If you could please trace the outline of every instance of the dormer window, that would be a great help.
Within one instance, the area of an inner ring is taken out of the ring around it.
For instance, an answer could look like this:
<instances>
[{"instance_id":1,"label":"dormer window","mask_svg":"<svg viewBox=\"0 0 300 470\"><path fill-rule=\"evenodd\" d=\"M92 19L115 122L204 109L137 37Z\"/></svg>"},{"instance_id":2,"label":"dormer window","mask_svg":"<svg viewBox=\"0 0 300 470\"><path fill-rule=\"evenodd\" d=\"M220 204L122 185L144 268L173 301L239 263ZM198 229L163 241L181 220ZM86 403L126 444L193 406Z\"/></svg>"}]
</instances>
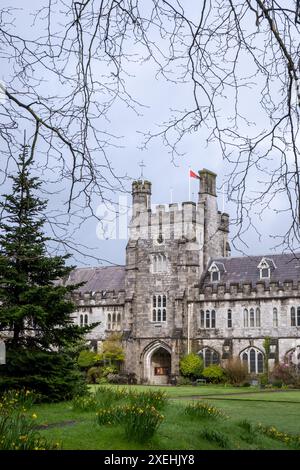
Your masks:
<instances>
[{"instance_id":1,"label":"dormer window","mask_svg":"<svg viewBox=\"0 0 300 470\"><path fill-rule=\"evenodd\" d=\"M269 279L270 279L271 272L271 268L273 269L277 268L276 267L273 260L265 258L264 259L263 257L258 266L257 266L260 271L260 280Z\"/></svg>"},{"instance_id":2,"label":"dormer window","mask_svg":"<svg viewBox=\"0 0 300 470\"><path fill-rule=\"evenodd\" d=\"M211 281L214 282L218 282L220 279L220 272L216 270L214 271L212 271L211 274Z\"/></svg>"},{"instance_id":3,"label":"dormer window","mask_svg":"<svg viewBox=\"0 0 300 470\"><path fill-rule=\"evenodd\" d=\"M214 283L219 282L221 278L221 273L226 273L225 267L223 263L217 262L213 262L209 268L208 270L210 274L211 282Z\"/></svg>"},{"instance_id":4,"label":"dormer window","mask_svg":"<svg viewBox=\"0 0 300 470\"><path fill-rule=\"evenodd\" d=\"M265 279L270 277L270 272L269 268L262 268L261 270L260 277L261 279Z\"/></svg>"}]
</instances>

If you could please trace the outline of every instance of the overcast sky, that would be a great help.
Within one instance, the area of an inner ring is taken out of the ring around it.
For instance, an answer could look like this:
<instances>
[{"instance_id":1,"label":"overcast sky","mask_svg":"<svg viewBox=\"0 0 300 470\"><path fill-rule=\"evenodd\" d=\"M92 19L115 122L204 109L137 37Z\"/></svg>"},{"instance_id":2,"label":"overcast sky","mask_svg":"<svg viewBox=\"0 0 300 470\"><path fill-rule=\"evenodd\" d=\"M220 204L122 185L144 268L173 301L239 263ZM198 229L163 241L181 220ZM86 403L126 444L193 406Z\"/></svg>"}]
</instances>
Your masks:
<instances>
[{"instance_id":1,"label":"overcast sky","mask_svg":"<svg viewBox=\"0 0 300 470\"><path fill-rule=\"evenodd\" d=\"M196 131L186 136L181 143L179 149L185 155L177 158L173 161L167 148L162 144L161 140L155 140L148 146L147 150L140 150L143 141L142 132L159 129L158 125L168 118L171 108L175 109L191 103L191 84L177 85L156 79L154 66L150 63L132 65L132 78L127 82L136 99L144 105L138 116L125 106L116 106L110 114L109 131L123 137L119 142L122 148L116 148L108 152L113 167L119 175L126 173L132 178L140 178L141 170L139 165L142 159L145 165L143 169L145 178L152 182L152 203L167 204L171 202L171 193L173 202L188 201L188 173L189 167L195 171L206 168L218 174L218 187L221 187L223 176L229 170L224 165L218 146L214 144L206 145L205 134L201 131ZM112 263L123 264L125 260L126 239L100 240L97 236L97 228L98 222L94 219L89 219L74 235L74 239L90 248L92 255ZM287 222L282 215L277 215L272 211L268 211L259 224L262 236L258 237L254 230L244 234L245 243L237 246L246 254L257 254L270 253L274 245L274 241L270 235L280 233L283 225ZM17 7L21 6L26 10L21 24L26 25L25 15L29 15L32 6L36 7L38 2L31 0L24 1L20 0L5 0L4 4L11 5ZM219 191L218 200L220 210L224 210L234 217L235 208L233 204L229 204ZM77 254L74 259L77 264L97 265L97 261ZM64 192L58 196L51 198L49 203L52 210L62 206ZM198 180L191 179L191 199L197 201ZM251 109L252 103L250 90L248 96L243 97L246 106ZM200 12L198 2L191 2L190 8L195 8L195 14ZM0 78L5 84L7 70L1 69ZM131 182L127 181L128 196L128 203L130 203ZM252 182L254 192L258 183L253 175ZM100 203L95 196L94 205L95 211ZM233 248L232 255L236 255L240 253ZM257 109L253 108L252 113L255 117ZM26 33L26 27L22 26L22 33ZM116 194L115 198L116 202L120 195ZM258 126L260 117L256 116ZM226 107L222 111L226 116ZM236 230L232 226L232 233Z\"/></svg>"}]
</instances>

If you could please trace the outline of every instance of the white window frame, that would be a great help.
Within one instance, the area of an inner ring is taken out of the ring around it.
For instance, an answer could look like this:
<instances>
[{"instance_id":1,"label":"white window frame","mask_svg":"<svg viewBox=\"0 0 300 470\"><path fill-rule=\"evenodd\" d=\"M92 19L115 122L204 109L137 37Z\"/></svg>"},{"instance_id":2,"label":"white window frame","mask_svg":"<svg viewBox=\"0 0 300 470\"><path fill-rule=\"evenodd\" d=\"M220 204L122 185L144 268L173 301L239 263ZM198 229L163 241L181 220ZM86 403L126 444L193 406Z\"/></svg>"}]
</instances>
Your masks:
<instances>
[{"instance_id":1,"label":"white window frame","mask_svg":"<svg viewBox=\"0 0 300 470\"><path fill-rule=\"evenodd\" d=\"M258 374L263 373L265 369L264 362L264 356L263 352L258 349L254 347L249 347L241 352L240 355L240 359L243 364L245 362L242 355L246 354L247 356L247 362L248 372L251 373ZM250 353L252 350L255 351L255 371L251 371L250 357ZM261 354L262 356L262 371L258 372L258 354Z\"/></svg>"},{"instance_id":2,"label":"white window frame","mask_svg":"<svg viewBox=\"0 0 300 470\"><path fill-rule=\"evenodd\" d=\"M216 327L216 310L214 309L211 310L207 309L206 310L202 309L201 308L200 315L200 328L203 329L215 329Z\"/></svg>"},{"instance_id":3,"label":"white window frame","mask_svg":"<svg viewBox=\"0 0 300 470\"><path fill-rule=\"evenodd\" d=\"M251 307L249 308L244 308L243 311L243 322L244 328L260 328L261 326L261 311L259 307Z\"/></svg>"}]
</instances>

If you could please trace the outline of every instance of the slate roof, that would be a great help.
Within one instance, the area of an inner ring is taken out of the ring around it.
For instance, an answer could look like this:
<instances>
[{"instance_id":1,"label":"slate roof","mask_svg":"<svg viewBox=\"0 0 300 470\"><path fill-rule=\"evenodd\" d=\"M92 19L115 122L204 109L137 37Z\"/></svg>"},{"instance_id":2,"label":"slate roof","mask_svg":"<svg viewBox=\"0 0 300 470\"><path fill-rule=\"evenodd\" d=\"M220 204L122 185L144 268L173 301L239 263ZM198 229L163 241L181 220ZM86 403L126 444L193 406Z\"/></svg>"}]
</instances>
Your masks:
<instances>
[{"instance_id":1,"label":"slate roof","mask_svg":"<svg viewBox=\"0 0 300 470\"><path fill-rule=\"evenodd\" d=\"M300 253L294 254L263 255L257 256L232 257L212 259L208 265L208 269L214 261L217 265L222 262L225 268L225 272L221 271L219 283L225 284L236 283L251 283L253 286L260 281L260 271L257 267L264 257L271 267L270 278L270 282L279 282L280 285L285 281L292 281L296 284L300 279ZM207 270L204 276L203 276L201 284L206 285L211 284L211 278L210 274ZM265 283L268 284L269 280L264 279ZM269 263L272 259L273 263Z\"/></svg>"},{"instance_id":2,"label":"slate roof","mask_svg":"<svg viewBox=\"0 0 300 470\"><path fill-rule=\"evenodd\" d=\"M71 272L66 284L71 284L83 282L86 282L86 284L78 289L78 292L84 293L85 292L90 292L113 291L111 290L118 291L125 290L125 266L106 266L104 267L97 267L77 268Z\"/></svg>"}]
</instances>

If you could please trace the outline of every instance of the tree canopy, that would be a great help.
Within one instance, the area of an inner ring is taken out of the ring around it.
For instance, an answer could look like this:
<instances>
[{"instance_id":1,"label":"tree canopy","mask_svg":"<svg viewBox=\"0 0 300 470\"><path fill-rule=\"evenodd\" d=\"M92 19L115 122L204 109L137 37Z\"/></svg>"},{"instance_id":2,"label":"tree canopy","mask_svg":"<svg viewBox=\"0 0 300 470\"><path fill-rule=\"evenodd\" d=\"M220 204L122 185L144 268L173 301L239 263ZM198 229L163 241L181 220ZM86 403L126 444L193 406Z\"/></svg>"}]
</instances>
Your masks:
<instances>
[{"instance_id":1,"label":"tree canopy","mask_svg":"<svg viewBox=\"0 0 300 470\"><path fill-rule=\"evenodd\" d=\"M144 130L141 145L146 147L153 138L161 138L173 157L180 154L180 142L192 133L198 132L201 139L218 145L218 152L224 161L228 175L225 185L229 199L236 202L235 222L239 225L238 237L254 223L253 214L257 211L260 217L269 208L276 212L289 212L290 218L286 230L278 241L288 248L298 247L300 212L299 140L299 39L300 9L298 0L208 0L185 2L178 0L86 0L69 2L44 0L30 12L31 24L22 32L23 13L9 5L2 8L0 16L0 63L6 65L5 83L0 84L3 96L0 105L3 121L0 128L0 142L3 158L11 159L19 140L18 130L29 127L33 152L38 148L44 150L42 165L55 167L58 178L68 180L68 210L84 195L84 203L93 212L91 201L97 195L103 200L108 200L113 190L124 189L125 180L110 165L110 152L120 144L119 136L111 133L107 124L112 119L111 110L122 104L139 115L143 108L129 86L135 64L152 63L156 78L190 89L190 100L179 109L170 111L169 118L156 127Z\"/></svg>"}]
</instances>

